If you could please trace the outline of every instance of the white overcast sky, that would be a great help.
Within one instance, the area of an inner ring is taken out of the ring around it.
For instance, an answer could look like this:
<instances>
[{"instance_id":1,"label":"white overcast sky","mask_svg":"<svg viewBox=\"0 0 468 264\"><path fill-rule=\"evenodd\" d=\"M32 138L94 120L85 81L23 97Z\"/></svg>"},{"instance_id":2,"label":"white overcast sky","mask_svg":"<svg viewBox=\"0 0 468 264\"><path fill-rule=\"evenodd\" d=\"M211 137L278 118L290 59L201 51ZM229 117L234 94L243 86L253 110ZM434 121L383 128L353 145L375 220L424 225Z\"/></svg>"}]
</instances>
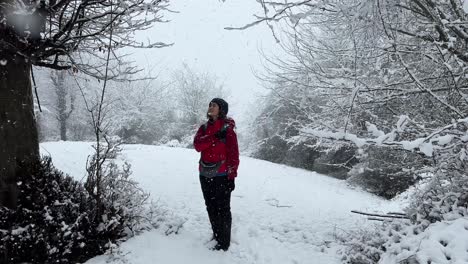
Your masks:
<instances>
[{"instance_id":1,"label":"white overcast sky","mask_svg":"<svg viewBox=\"0 0 468 264\"><path fill-rule=\"evenodd\" d=\"M166 24L157 24L148 31L138 35L138 39L174 43L174 46L161 49L139 50L132 55L134 59L142 68L153 69L153 73L160 73L162 77L169 76L174 69L180 68L185 62L195 70L209 72L215 74L230 92L232 96L226 99L230 104L230 114L235 117L240 117L247 109L257 94L266 92L252 73L252 69L261 70L261 58L259 50L263 49L267 54L279 49L267 25L263 24L241 31L224 30L225 26L242 26L255 20L253 14L261 12L261 6L254 0L228 0L224 2L217 0L172 0L170 8L180 13L166 14L165 18L171 20Z\"/></svg>"}]
</instances>

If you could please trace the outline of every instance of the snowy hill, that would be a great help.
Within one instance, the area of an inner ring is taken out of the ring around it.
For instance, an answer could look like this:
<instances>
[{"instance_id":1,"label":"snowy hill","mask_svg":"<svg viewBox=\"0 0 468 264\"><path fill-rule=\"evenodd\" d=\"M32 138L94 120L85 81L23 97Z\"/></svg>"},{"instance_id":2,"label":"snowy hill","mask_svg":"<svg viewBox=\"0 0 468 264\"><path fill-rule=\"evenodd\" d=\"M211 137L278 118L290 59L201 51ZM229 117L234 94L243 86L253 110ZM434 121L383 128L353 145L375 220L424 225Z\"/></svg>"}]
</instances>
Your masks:
<instances>
[{"instance_id":1,"label":"snowy hill","mask_svg":"<svg viewBox=\"0 0 468 264\"><path fill-rule=\"evenodd\" d=\"M153 230L133 238L122 244L120 250L121 256L113 260L109 263L130 263L134 264L161 263L181 264L194 263L208 264L213 263L302 263L325 264L340 263L339 248L333 236L369 223L365 218L350 213L351 210L378 211L382 212L400 210L400 205L349 187L345 182L316 173L241 156L241 162L231 205L233 217L232 244L229 252L215 252L208 250L208 243L211 233L197 174L197 167L199 156L194 150L176 148L140 145L125 145L123 153L124 158L132 164L133 176L145 190L150 192L154 201L168 209L172 217L184 223L178 234L165 235L163 230ZM41 154L52 156L55 166L79 180L84 179L86 158L92 151L91 144L82 142L51 142L41 144ZM107 256L100 256L87 262L87 264L104 264L111 259Z\"/></svg>"}]
</instances>

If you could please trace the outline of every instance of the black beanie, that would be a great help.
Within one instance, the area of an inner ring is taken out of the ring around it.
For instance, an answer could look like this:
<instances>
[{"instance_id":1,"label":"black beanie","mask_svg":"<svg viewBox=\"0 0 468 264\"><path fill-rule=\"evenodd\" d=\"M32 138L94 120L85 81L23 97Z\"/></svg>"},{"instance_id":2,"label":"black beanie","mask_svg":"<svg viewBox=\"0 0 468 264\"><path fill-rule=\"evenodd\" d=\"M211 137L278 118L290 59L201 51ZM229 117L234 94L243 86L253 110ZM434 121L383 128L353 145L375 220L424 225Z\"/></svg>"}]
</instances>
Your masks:
<instances>
[{"instance_id":1,"label":"black beanie","mask_svg":"<svg viewBox=\"0 0 468 264\"><path fill-rule=\"evenodd\" d=\"M221 112L226 116L228 113L228 103L224 100L220 98L213 98L210 103L212 102L217 104L219 106L220 112Z\"/></svg>"}]
</instances>

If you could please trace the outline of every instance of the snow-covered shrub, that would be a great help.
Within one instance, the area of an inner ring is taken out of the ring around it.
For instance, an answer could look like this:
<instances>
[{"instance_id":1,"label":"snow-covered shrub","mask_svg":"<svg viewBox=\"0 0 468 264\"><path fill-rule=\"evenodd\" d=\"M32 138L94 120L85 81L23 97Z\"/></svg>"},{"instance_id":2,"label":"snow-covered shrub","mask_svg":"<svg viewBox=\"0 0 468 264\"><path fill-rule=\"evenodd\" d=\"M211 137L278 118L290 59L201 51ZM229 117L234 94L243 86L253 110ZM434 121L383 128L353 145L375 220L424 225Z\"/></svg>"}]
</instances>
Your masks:
<instances>
[{"instance_id":1,"label":"snow-covered shrub","mask_svg":"<svg viewBox=\"0 0 468 264\"><path fill-rule=\"evenodd\" d=\"M389 199L404 191L421 179L417 172L421 170L425 161L422 156L412 152L382 147L371 146L366 149L365 154L359 156L359 163L354 166L349 172L348 182L361 186L368 191L375 194Z\"/></svg>"},{"instance_id":2,"label":"snow-covered shrub","mask_svg":"<svg viewBox=\"0 0 468 264\"><path fill-rule=\"evenodd\" d=\"M381 226L374 230L371 229L367 230L362 230L359 232L354 232L341 237L346 246L342 253L342 259L343 263L356 264L373 264L377 263L380 258L381 254L385 251L384 245L386 241L386 237L384 232L377 232L384 226Z\"/></svg>"},{"instance_id":3,"label":"snow-covered shrub","mask_svg":"<svg viewBox=\"0 0 468 264\"><path fill-rule=\"evenodd\" d=\"M324 148L320 151L320 155L314 160L313 165L313 170L319 173L335 177L341 179L346 179L349 171L352 166L358 162L356 155L357 148L351 144L345 143L337 144L339 143L334 143Z\"/></svg>"},{"instance_id":4,"label":"snow-covered shrub","mask_svg":"<svg viewBox=\"0 0 468 264\"><path fill-rule=\"evenodd\" d=\"M254 155L254 157L265 160L277 163L283 163L284 158L287 153L288 149L288 145L286 141L281 138L281 137L277 135L269 138L264 139L259 145L257 150Z\"/></svg>"},{"instance_id":5,"label":"snow-covered shrub","mask_svg":"<svg viewBox=\"0 0 468 264\"><path fill-rule=\"evenodd\" d=\"M351 238L347 237L345 240L346 247L343 252L343 262L353 264L371 264L375 263L384 264L393 264L397 263L408 264L423 264L438 263L442 264L459 263L466 263L468 260L468 241L466 238L468 235L468 219L465 206L458 209L456 214L450 213L446 213L442 215L435 213L435 215L442 216L444 219L432 218L434 216L413 214L412 221L386 221L372 229L367 230L363 232L353 234ZM417 215L422 218L417 221L414 217ZM435 220L431 223L427 218Z\"/></svg>"},{"instance_id":6,"label":"snow-covered shrub","mask_svg":"<svg viewBox=\"0 0 468 264\"><path fill-rule=\"evenodd\" d=\"M130 178L131 174L131 168L130 164L126 162L120 168L116 163L112 162L108 164L106 169L107 177L103 178L103 195L104 199L103 222L106 226L115 224L113 222L120 223L125 229L123 231L130 236L143 230L151 227L150 220L152 219L145 217L149 213L146 206L149 196L149 194L143 191L139 186L137 182ZM114 214L118 214L118 218L110 219L108 218ZM104 227L102 224L100 228ZM107 223L104 222L108 219Z\"/></svg>"},{"instance_id":7,"label":"snow-covered shrub","mask_svg":"<svg viewBox=\"0 0 468 264\"><path fill-rule=\"evenodd\" d=\"M173 140L170 140L163 144L164 146L173 147L183 147L181 143L176 139L171 139Z\"/></svg>"},{"instance_id":8,"label":"snow-covered shrub","mask_svg":"<svg viewBox=\"0 0 468 264\"><path fill-rule=\"evenodd\" d=\"M438 159L440 159L440 166L436 169L435 174L426 188L416 194L409 208L409 214L416 223L427 221L433 223L438 221L451 220L463 217L468 217L468 159L467 155L468 151L468 146L466 143L446 152L450 153L440 153ZM466 137L468 139L468 134Z\"/></svg>"},{"instance_id":9,"label":"snow-covered shrub","mask_svg":"<svg viewBox=\"0 0 468 264\"><path fill-rule=\"evenodd\" d=\"M45 158L40 162L33 164L17 175L20 192L17 210L1 208L0 219L1 239L0 248L6 258L7 263L19 263L23 262L42 263L68 263L81 262L93 256L104 253L107 243L114 241L124 236L124 228L122 219L116 210L108 210L112 213L107 216L107 221L95 222L95 204L81 184L54 168L50 158ZM100 228L104 223L106 228Z\"/></svg>"},{"instance_id":10,"label":"snow-covered shrub","mask_svg":"<svg viewBox=\"0 0 468 264\"><path fill-rule=\"evenodd\" d=\"M467 243L468 229L468 167L466 162L467 144L454 144L451 149L443 149L437 153L436 158L440 161L435 174L428 185L414 196L413 202L407 210L413 224L410 228L421 232L407 232L400 243L393 243L388 245L389 250L383 255L380 263L384 264L395 263L413 263L417 264L438 263L466 263L468 259Z\"/></svg>"},{"instance_id":11,"label":"snow-covered shrub","mask_svg":"<svg viewBox=\"0 0 468 264\"><path fill-rule=\"evenodd\" d=\"M293 137L287 140L283 137L277 135L263 140L259 145L253 155L257 158L267 160L272 162L285 164L291 166L314 171L342 179L345 179L350 166L354 165L357 161L355 157L356 148L347 143L338 144L336 143L330 144L327 142L320 142L315 138Z\"/></svg>"},{"instance_id":12,"label":"snow-covered shrub","mask_svg":"<svg viewBox=\"0 0 468 264\"><path fill-rule=\"evenodd\" d=\"M193 143L194 137L197 131L196 130L192 130L192 133L187 134L181 137L180 143L180 147L189 148L193 148ZM197 128L198 130L198 127Z\"/></svg>"},{"instance_id":13,"label":"snow-covered shrub","mask_svg":"<svg viewBox=\"0 0 468 264\"><path fill-rule=\"evenodd\" d=\"M373 225L369 225L362 230L357 230L347 231L346 234L339 236L340 241L345 244L345 248L341 252L343 263L354 264L372 264L381 263L382 256L392 250L393 245L398 244L402 245L402 251L406 250L408 246L404 242L406 236L420 235L423 229L419 226L412 225L412 222L405 218L382 218L377 217L377 219L381 221ZM401 262L390 262L393 264ZM391 264L389 262L384 264ZM406 263L410 264L411 262Z\"/></svg>"},{"instance_id":14,"label":"snow-covered shrub","mask_svg":"<svg viewBox=\"0 0 468 264\"><path fill-rule=\"evenodd\" d=\"M132 116L131 114L125 118L122 118L118 125L114 125L116 130L115 134L121 138L123 143L130 144L151 144L155 141L157 141L161 138L164 133L164 129L158 121L160 120L153 120L146 116L150 114L144 115L140 113L141 116ZM160 115L149 115L154 119Z\"/></svg>"},{"instance_id":15,"label":"snow-covered shrub","mask_svg":"<svg viewBox=\"0 0 468 264\"><path fill-rule=\"evenodd\" d=\"M307 169L342 179L346 178L349 167L356 163L355 154L356 148L346 143L341 144L333 143L331 144L326 141L320 141L316 138L308 138L294 137L289 140L289 148L284 155L285 157L282 163L292 166ZM301 138L298 140L295 138Z\"/></svg>"},{"instance_id":16,"label":"snow-covered shrub","mask_svg":"<svg viewBox=\"0 0 468 264\"><path fill-rule=\"evenodd\" d=\"M406 228L405 235L401 237L400 241L393 243L388 243L386 252L382 254L379 264L392 264L396 263L415 264L421 264L436 263L440 264L459 263L464 263L468 262L468 251L466 250L468 246L468 218L458 218L458 219L434 223L428 226L424 231L420 231L422 226L418 228L414 226L410 226Z\"/></svg>"},{"instance_id":17,"label":"snow-covered shrub","mask_svg":"<svg viewBox=\"0 0 468 264\"><path fill-rule=\"evenodd\" d=\"M108 173L115 176L106 179L101 217L97 217L97 210L98 206L95 199L89 194L81 183L76 181L54 168L50 158L43 158L42 161L26 166L24 170L18 174L18 182L20 193L16 211L0 207L0 263L70 263L83 262L92 257L103 253L120 240L131 235L136 232L151 225L150 220L146 222L144 204L148 196L139 189L137 184L129 179L130 171L127 165L123 171L119 169L114 165L109 166Z\"/></svg>"},{"instance_id":18,"label":"snow-covered shrub","mask_svg":"<svg viewBox=\"0 0 468 264\"><path fill-rule=\"evenodd\" d=\"M118 160L121 150L121 139L117 137L105 138L107 142L94 145L95 152L88 161L87 166L88 175L84 185L91 197L96 203L96 217L97 221L109 221L105 226L108 224L112 225L119 222L126 229L121 231L134 233L149 226L145 214L146 209L145 206L149 198L149 194L144 192L134 180L130 178L131 174L131 167L129 163ZM108 216L118 214L119 219L112 219ZM123 164L119 167L118 162Z\"/></svg>"},{"instance_id":19,"label":"snow-covered shrub","mask_svg":"<svg viewBox=\"0 0 468 264\"><path fill-rule=\"evenodd\" d=\"M418 264L441 263L466 263L468 255L466 249L468 245L466 238L468 234L468 164L467 160L468 146L466 142L468 138L466 125L466 120L462 119L457 125L447 126L445 130L438 130L448 134L433 137L434 147L433 158L436 166L432 167L428 174L432 177L425 180L429 182L411 197L412 204L405 210L410 220L407 224L398 226L394 225L387 225L381 230L377 230L380 236L385 234L389 237L383 246L386 250L382 250L378 263L385 264L395 263Z\"/></svg>"},{"instance_id":20,"label":"snow-covered shrub","mask_svg":"<svg viewBox=\"0 0 468 264\"><path fill-rule=\"evenodd\" d=\"M288 148L285 152L279 153L285 156L281 163L283 163L292 166L306 169L310 170L314 170L314 161L320 157L320 148L316 146L316 140L306 140L308 141L303 141L295 143L289 143Z\"/></svg>"}]
</instances>

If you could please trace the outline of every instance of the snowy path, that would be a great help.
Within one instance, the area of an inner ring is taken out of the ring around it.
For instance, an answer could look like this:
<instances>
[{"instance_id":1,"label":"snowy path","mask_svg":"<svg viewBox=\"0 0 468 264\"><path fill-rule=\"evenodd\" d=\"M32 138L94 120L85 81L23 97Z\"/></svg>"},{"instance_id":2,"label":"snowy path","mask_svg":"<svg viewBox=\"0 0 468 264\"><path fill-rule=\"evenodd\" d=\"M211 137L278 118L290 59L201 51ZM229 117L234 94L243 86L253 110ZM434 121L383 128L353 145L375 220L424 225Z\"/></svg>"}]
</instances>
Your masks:
<instances>
[{"instance_id":1,"label":"snowy path","mask_svg":"<svg viewBox=\"0 0 468 264\"><path fill-rule=\"evenodd\" d=\"M206 243L210 237L211 233L196 171L199 155L194 150L140 145L126 145L123 156L132 164L133 176L147 191L151 192L153 199L165 205L179 218L185 219L184 226L177 235L164 236L163 230L155 230L147 232L124 243L120 248L125 257L112 262L137 264L150 263L205 263L279 263L300 263L327 264L340 263L340 258L336 251L338 247L334 242L334 233L368 223L364 218L350 213L353 209L370 211L375 210L398 210L398 205L358 190L354 190L341 181L315 173L242 156L236 187L232 197L233 228L231 249L227 252L213 252L207 249ZM83 178L86 158L91 151L90 144L77 142L57 143L56 142L41 144L42 154L50 153L56 166L78 179ZM107 257L101 256L87 262L87 264L106 264Z\"/></svg>"}]
</instances>

